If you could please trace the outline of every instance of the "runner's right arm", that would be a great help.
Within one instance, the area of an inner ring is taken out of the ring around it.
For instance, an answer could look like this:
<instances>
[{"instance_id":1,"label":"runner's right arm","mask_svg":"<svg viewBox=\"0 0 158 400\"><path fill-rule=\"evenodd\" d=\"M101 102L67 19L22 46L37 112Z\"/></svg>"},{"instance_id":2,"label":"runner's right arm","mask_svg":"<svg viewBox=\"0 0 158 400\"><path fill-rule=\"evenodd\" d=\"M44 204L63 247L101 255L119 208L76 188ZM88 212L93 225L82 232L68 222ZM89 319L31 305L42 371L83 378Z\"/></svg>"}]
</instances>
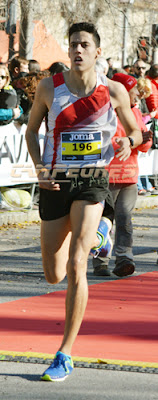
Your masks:
<instances>
[{"instance_id":1,"label":"runner's right arm","mask_svg":"<svg viewBox=\"0 0 158 400\"><path fill-rule=\"evenodd\" d=\"M123 137L118 139L117 142L119 144L120 148L118 150L118 154L115 156L121 160L125 160L129 157L131 152L130 143L128 136L130 136L134 141L134 146L131 147L134 148L141 144L143 140L142 134L136 122L136 120L133 114L131 109L129 95L127 91L124 86L120 83L112 81L113 80L108 80L108 83L110 92L110 96L112 104L115 109L120 120L125 130L127 137Z\"/></svg>"},{"instance_id":2,"label":"runner's right arm","mask_svg":"<svg viewBox=\"0 0 158 400\"><path fill-rule=\"evenodd\" d=\"M47 168L44 167L41 156L39 143L38 136L38 132L43 119L47 113L50 108L53 101L53 82L52 78L46 78L41 80L37 87L33 104L26 132L26 140L29 152L34 164L36 169L40 187L45 189L52 190L59 190L59 185L54 183L51 179L48 179Z\"/></svg>"}]
</instances>

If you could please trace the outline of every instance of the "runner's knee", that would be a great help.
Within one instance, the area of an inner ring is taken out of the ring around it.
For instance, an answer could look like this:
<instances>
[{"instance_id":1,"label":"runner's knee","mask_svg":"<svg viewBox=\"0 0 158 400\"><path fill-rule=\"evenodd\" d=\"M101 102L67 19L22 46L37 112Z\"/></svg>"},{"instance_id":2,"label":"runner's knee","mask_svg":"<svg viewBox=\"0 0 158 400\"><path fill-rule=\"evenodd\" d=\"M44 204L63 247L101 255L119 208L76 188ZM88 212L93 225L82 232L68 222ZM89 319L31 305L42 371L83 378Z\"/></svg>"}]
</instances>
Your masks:
<instances>
[{"instance_id":1,"label":"runner's knee","mask_svg":"<svg viewBox=\"0 0 158 400\"><path fill-rule=\"evenodd\" d=\"M87 269L87 255L83 252L85 251L79 251L79 252L71 254L68 262L67 271L68 279L74 280L73 281L73 283L76 284L79 280L81 278L84 276L85 276Z\"/></svg>"},{"instance_id":2,"label":"runner's knee","mask_svg":"<svg viewBox=\"0 0 158 400\"><path fill-rule=\"evenodd\" d=\"M55 284L59 283L65 278L66 272L60 268L61 269L54 269L52 264L51 267L49 267L45 265L43 267L44 269L45 277L48 283Z\"/></svg>"}]
</instances>

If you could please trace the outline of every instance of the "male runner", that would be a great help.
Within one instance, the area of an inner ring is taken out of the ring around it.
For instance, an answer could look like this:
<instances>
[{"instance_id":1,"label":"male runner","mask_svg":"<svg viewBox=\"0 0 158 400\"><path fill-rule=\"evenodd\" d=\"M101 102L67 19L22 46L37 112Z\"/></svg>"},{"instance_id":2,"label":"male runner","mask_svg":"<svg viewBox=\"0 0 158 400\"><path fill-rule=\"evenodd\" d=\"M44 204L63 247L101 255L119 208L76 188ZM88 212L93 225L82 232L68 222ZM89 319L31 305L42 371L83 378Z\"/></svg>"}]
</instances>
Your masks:
<instances>
[{"instance_id":1,"label":"male runner","mask_svg":"<svg viewBox=\"0 0 158 400\"><path fill-rule=\"evenodd\" d=\"M137 147L142 141L142 136L130 108L128 92L121 84L108 80L105 76L96 74L95 69L96 58L101 55L100 38L93 24L85 23L72 24L69 30L69 55L71 63L70 70L52 77L43 79L38 86L26 134L28 149L36 167L39 181L40 191L41 243L43 266L46 279L53 284L62 281L67 273L68 284L66 300L66 316L63 340L52 364L44 373L42 380L59 381L64 379L73 371L73 365L71 357L71 350L82 322L88 298L87 269L87 260L91 248L100 244L96 234L102 214L104 199L112 206L108 184L108 178L105 174L105 165L109 163L113 156L111 139L116 130L116 120L115 109L130 139L126 137L118 139L119 148L118 155L119 159L126 160L131 152L130 146ZM45 146L42 158L38 141L38 130L43 119L48 112L47 124L48 128L45 140ZM50 164L51 172L47 173L46 164Z\"/></svg>"}]
</instances>

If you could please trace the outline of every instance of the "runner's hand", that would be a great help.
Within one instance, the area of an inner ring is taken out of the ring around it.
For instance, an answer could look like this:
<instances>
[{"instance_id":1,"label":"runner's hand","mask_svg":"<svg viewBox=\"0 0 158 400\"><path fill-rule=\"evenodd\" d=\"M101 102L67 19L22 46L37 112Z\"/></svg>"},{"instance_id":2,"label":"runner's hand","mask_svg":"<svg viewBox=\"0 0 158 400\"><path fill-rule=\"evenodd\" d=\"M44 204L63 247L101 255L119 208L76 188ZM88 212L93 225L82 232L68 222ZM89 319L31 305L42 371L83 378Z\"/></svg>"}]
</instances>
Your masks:
<instances>
[{"instance_id":1,"label":"runner's hand","mask_svg":"<svg viewBox=\"0 0 158 400\"><path fill-rule=\"evenodd\" d=\"M128 137L120 137L122 138L117 138L115 139L116 143L121 147L115 151L117 152L116 157L117 159L118 157L120 161L126 161L129 157L131 153L130 141L129 141Z\"/></svg>"},{"instance_id":2,"label":"runner's hand","mask_svg":"<svg viewBox=\"0 0 158 400\"><path fill-rule=\"evenodd\" d=\"M38 180L39 182L39 187L43 189L46 189L52 191L59 191L60 189L60 185L54 181L51 177L50 172L47 168L43 167L38 171L37 169Z\"/></svg>"}]
</instances>

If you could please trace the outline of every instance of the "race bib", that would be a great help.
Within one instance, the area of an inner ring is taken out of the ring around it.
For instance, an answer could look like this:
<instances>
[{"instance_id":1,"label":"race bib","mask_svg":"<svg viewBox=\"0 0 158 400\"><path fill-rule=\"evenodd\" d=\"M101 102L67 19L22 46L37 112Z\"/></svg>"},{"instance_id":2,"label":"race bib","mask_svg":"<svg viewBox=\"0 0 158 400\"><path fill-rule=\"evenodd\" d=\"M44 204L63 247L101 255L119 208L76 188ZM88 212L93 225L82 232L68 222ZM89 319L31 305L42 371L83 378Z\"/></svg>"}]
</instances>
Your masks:
<instances>
[{"instance_id":1,"label":"race bib","mask_svg":"<svg viewBox=\"0 0 158 400\"><path fill-rule=\"evenodd\" d=\"M61 133L61 143L62 141L61 148L61 157L62 161L76 162L79 161L90 161L97 160L101 159L101 150L102 146L101 137L101 132L90 133L72 132L68 132L64 133Z\"/></svg>"}]
</instances>

